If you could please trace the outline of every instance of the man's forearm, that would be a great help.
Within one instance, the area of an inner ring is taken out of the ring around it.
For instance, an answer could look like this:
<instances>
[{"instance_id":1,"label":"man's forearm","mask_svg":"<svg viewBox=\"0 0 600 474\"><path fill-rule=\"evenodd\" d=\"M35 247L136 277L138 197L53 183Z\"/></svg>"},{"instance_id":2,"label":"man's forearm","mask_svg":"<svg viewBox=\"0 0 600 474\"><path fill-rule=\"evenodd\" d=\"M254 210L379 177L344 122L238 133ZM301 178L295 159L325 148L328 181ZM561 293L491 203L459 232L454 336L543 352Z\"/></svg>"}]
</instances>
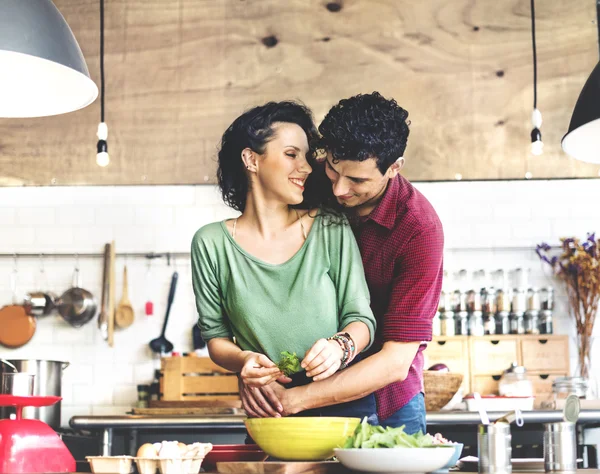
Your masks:
<instances>
[{"instance_id":1,"label":"man's forearm","mask_svg":"<svg viewBox=\"0 0 600 474\"><path fill-rule=\"evenodd\" d=\"M287 390L285 395L284 406L286 413L292 414L309 409L338 404L358 399L370 394L394 382L401 381L405 379L419 347L420 343L386 343L381 351L355 364L349 368L339 372L325 380Z\"/></svg>"}]
</instances>

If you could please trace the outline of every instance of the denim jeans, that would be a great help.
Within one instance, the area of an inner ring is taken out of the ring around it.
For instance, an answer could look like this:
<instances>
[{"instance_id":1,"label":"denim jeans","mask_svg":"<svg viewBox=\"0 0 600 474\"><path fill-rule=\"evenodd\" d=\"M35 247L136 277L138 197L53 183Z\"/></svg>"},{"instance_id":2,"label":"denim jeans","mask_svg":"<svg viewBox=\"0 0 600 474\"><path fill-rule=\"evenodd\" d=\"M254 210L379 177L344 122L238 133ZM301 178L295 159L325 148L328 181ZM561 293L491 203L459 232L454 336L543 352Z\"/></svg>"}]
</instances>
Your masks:
<instances>
[{"instance_id":1,"label":"denim jeans","mask_svg":"<svg viewBox=\"0 0 600 474\"><path fill-rule=\"evenodd\" d=\"M408 434L414 434L420 431L426 433L426 415L423 393L420 393L415 396L405 405L389 417L384 420L379 419L379 424L384 427L398 427L405 425L404 431Z\"/></svg>"}]
</instances>

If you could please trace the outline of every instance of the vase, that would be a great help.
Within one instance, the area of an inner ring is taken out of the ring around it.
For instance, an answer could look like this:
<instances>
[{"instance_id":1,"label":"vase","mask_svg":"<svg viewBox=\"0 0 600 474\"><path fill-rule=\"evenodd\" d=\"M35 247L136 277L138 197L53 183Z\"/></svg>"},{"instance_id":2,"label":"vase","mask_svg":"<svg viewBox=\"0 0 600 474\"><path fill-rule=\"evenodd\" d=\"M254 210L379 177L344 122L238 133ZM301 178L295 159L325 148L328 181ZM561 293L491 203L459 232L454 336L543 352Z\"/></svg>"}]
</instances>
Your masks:
<instances>
[{"instance_id":1,"label":"vase","mask_svg":"<svg viewBox=\"0 0 600 474\"><path fill-rule=\"evenodd\" d=\"M592 358L592 350L594 338L586 334L577 334L577 349L578 353L577 368L577 375L588 380L588 391L587 398L597 398L598 394L598 379L593 369Z\"/></svg>"}]
</instances>

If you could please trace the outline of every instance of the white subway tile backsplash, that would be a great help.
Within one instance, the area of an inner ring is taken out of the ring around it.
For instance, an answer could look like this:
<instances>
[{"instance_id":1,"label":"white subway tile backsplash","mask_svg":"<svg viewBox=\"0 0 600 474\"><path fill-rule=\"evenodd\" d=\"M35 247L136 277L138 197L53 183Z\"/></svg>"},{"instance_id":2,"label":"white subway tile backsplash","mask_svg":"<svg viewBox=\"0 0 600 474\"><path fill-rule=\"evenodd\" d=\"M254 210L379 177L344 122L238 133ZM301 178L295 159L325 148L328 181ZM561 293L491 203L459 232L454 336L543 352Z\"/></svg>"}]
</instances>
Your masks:
<instances>
[{"instance_id":1,"label":"white subway tile backsplash","mask_svg":"<svg viewBox=\"0 0 600 474\"><path fill-rule=\"evenodd\" d=\"M121 384L114 387L114 397L113 397L115 405L125 406L130 408L136 404L137 398L137 386L132 384L125 385Z\"/></svg>"},{"instance_id":2,"label":"white subway tile backsplash","mask_svg":"<svg viewBox=\"0 0 600 474\"><path fill-rule=\"evenodd\" d=\"M36 208L18 208L16 216L16 223L23 226L29 226L33 227L44 226L53 226L56 222L56 209L51 207L40 207Z\"/></svg>"},{"instance_id":3,"label":"white subway tile backsplash","mask_svg":"<svg viewBox=\"0 0 600 474\"><path fill-rule=\"evenodd\" d=\"M216 186L132 186L0 188L0 253L23 252L102 253L104 244L114 239L117 252L188 252L192 236L197 229L208 223L233 217L239 214L224 204ZM147 344L161 332L172 271L178 270L180 277L167 334L179 352L192 351L191 330L197 319L191 283L189 257L179 258L169 266L164 259L153 261L149 272L145 259L116 256L116 302L121 298L123 265L127 263L129 275L129 293L136 315L133 327L115 330L115 346L111 349L101 337L95 319L80 329L72 328L57 315L38 319L35 337L23 348L0 351L0 355L12 358L35 358L71 361L71 366L64 370L63 387L62 424L67 425L70 417L77 415L112 415L126 413L137 400L137 383L151 383L158 361ZM575 235L584 238L587 231L600 231L600 207L575 205L583 199L593 202L600 200L600 188L598 180L417 183L417 187L437 209L444 226L446 242L445 265L450 272L463 268L473 270L523 267L531 269L530 284L537 286L553 285L556 290L557 307L555 325L557 332L573 334L573 322L569 316L562 286L539 261L533 247L542 240L557 246L559 236ZM39 258L18 259L19 294L35 289L51 290L60 295L70 286L75 259L44 257L42 275ZM80 258L82 285L100 299L102 270L102 258ZM0 259L0 305L13 302L7 276L13 268L12 259ZM144 306L148 299L154 301L154 316L145 317Z\"/></svg>"},{"instance_id":4,"label":"white subway tile backsplash","mask_svg":"<svg viewBox=\"0 0 600 474\"><path fill-rule=\"evenodd\" d=\"M3 253L22 252L34 252L38 251L35 242L35 232L33 227L23 227L11 226L5 225L0 230L0 248Z\"/></svg>"}]
</instances>

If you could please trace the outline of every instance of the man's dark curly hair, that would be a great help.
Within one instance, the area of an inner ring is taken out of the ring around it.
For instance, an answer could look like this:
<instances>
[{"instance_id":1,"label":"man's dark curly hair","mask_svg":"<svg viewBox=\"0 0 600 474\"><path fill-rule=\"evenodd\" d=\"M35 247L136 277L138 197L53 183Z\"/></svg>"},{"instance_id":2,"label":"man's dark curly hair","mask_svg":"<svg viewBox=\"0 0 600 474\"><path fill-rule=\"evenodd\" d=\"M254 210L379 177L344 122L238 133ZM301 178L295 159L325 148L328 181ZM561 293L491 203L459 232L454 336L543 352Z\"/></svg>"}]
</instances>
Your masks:
<instances>
[{"instance_id":1,"label":"man's dark curly hair","mask_svg":"<svg viewBox=\"0 0 600 474\"><path fill-rule=\"evenodd\" d=\"M376 159L378 169L383 175L398 158L403 156L406 147L409 134L408 112L397 104L394 99L386 99L377 92L369 94L361 94L342 100L330 110L319 127L319 131L321 135L318 146L320 150L331 153L334 161L343 160L363 161L372 158Z\"/></svg>"},{"instance_id":2,"label":"man's dark curly hair","mask_svg":"<svg viewBox=\"0 0 600 474\"><path fill-rule=\"evenodd\" d=\"M275 132L273 125L277 123L293 123L301 127L307 135L309 146L314 142L318 135L311 111L305 106L295 101L283 101L281 102L269 102L261 106L254 107L241 115L229 126L223 135L218 154L218 168L217 173L218 183L225 203L234 209L243 212L245 208L250 183L241 156L243 149L248 148L259 154L263 154L269 141L273 139ZM311 208L318 207L325 198L322 187L316 183L311 174L305 183L304 200L302 204L294 207L305 208ZM315 164L312 147L306 159L314 170Z\"/></svg>"}]
</instances>

